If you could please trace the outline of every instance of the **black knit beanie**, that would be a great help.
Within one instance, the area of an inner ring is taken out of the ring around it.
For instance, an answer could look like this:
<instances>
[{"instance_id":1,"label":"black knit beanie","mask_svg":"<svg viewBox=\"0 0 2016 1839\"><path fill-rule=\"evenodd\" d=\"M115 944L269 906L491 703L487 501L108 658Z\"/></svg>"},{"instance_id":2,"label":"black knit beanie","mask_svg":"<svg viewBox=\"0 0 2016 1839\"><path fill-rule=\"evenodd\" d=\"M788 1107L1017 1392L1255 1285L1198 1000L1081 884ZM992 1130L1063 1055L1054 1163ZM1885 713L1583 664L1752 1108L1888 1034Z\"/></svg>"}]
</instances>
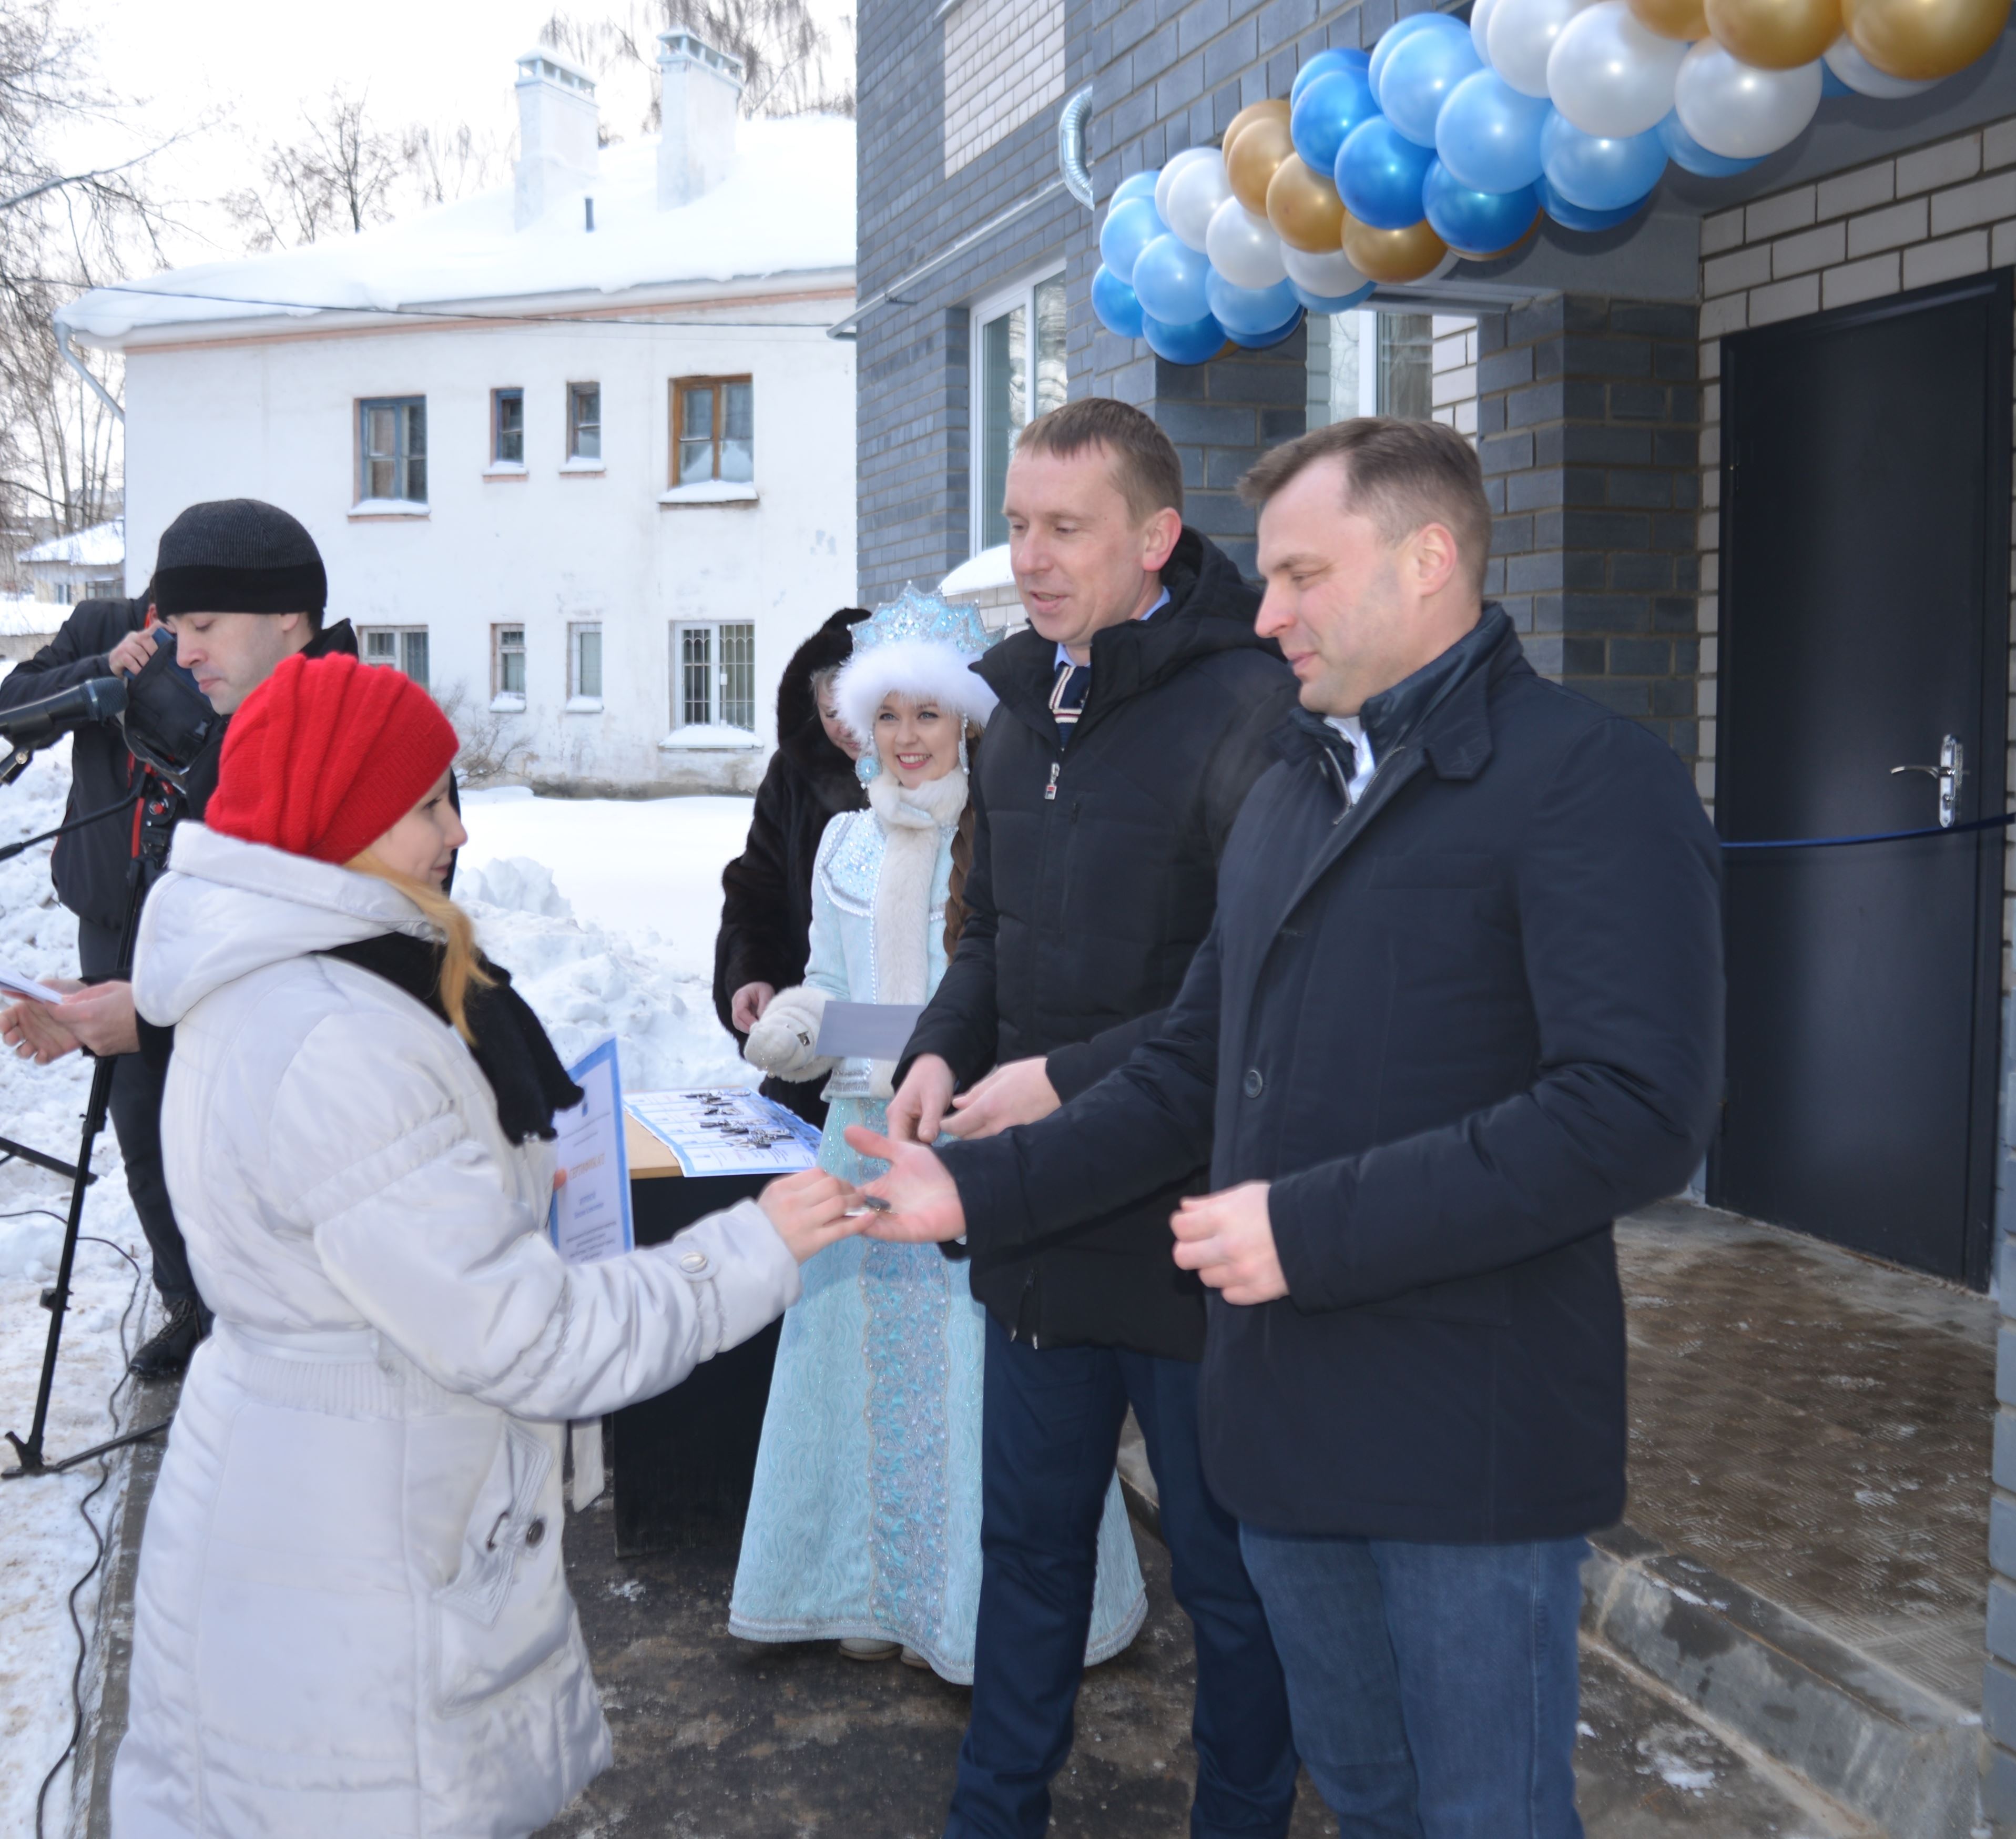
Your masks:
<instances>
[{"instance_id":1,"label":"black knit beanie","mask_svg":"<svg viewBox=\"0 0 2016 1839\"><path fill-rule=\"evenodd\" d=\"M319 628L327 599L326 574L319 550L305 527L286 512L259 500L238 498L200 503L187 508L163 531L149 595L160 618L194 612L308 613Z\"/></svg>"}]
</instances>

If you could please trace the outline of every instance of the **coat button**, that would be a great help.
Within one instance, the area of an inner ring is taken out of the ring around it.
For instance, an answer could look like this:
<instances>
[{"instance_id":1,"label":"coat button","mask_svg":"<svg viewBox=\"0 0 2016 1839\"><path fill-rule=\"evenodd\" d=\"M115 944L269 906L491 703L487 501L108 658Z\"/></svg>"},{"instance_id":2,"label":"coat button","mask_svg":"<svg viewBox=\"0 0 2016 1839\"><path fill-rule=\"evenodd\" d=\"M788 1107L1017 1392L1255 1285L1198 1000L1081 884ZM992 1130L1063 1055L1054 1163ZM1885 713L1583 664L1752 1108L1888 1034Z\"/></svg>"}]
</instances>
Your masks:
<instances>
[{"instance_id":1,"label":"coat button","mask_svg":"<svg viewBox=\"0 0 2016 1839\"><path fill-rule=\"evenodd\" d=\"M545 1531L545 1524L543 1518L535 1518L527 1526L524 1535L524 1542L527 1548L536 1548L542 1542Z\"/></svg>"},{"instance_id":2,"label":"coat button","mask_svg":"<svg viewBox=\"0 0 2016 1839\"><path fill-rule=\"evenodd\" d=\"M705 1254L697 1251L692 1251L681 1255L679 1261L681 1268L689 1274L699 1275L708 1269L708 1260Z\"/></svg>"},{"instance_id":3,"label":"coat button","mask_svg":"<svg viewBox=\"0 0 2016 1839\"><path fill-rule=\"evenodd\" d=\"M1257 1099L1262 1094L1265 1084L1262 1074L1258 1068L1249 1068L1244 1076L1243 1088L1245 1096L1250 1099Z\"/></svg>"}]
</instances>

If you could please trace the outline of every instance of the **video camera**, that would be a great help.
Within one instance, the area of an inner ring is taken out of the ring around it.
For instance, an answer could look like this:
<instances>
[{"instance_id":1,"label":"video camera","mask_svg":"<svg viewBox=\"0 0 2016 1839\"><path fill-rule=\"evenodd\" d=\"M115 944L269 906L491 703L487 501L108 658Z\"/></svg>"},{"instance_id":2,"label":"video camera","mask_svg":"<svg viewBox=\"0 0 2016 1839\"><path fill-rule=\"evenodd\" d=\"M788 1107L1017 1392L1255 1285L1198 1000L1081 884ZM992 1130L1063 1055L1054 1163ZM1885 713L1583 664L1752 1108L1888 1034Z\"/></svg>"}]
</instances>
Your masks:
<instances>
[{"instance_id":1,"label":"video camera","mask_svg":"<svg viewBox=\"0 0 2016 1839\"><path fill-rule=\"evenodd\" d=\"M0 786L10 783L25 768L34 751L81 725L110 721L119 722L128 748L139 761L178 791L184 788L189 769L214 739L222 720L186 672L175 664L173 643L157 643L146 664L131 677L103 676L0 714L0 736L10 750L0 762Z\"/></svg>"}]
</instances>

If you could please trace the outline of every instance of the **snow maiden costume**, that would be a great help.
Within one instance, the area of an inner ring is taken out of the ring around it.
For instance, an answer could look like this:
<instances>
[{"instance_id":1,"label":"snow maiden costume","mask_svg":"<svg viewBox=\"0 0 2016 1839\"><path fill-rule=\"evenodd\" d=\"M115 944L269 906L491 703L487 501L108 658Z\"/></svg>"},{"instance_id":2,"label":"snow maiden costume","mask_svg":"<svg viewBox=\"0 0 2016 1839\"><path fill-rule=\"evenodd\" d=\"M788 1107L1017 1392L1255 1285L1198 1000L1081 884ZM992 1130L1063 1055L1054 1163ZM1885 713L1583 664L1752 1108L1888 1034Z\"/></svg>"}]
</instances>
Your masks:
<instances>
[{"instance_id":1,"label":"snow maiden costume","mask_svg":"<svg viewBox=\"0 0 2016 1839\"><path fill-rule=\"evenodd\" d=\"M805 1265L803 1298L785 1315L729 1618L733 1635L769 1643L852 1638L901 1643L949 1681L970 1683L980 1585L984 1312L970 1296L967 1267L931 1246L884 1243L860 1236L827 1247ZM810 957L805 986L778 994L749 1038L746 1056L776 1075L807 1081L831 1072L819 1164L851 1182L867 1182L885 1166L860 1157L844 1141L849 1125L884 1130L892 1063L818 1057L814 1049L826 1001L920 1005L934 991L947 965L944 933L955 837L967 801L966 750L945 776L908 790L880 768L874 748L876 713L891 692L983 725L996 699L968 665L992 641L977 613L910 590L855 628L854 654L833 687L841 718L863 740L870 810L833 817L815 858ZM1101 1534L1087 1664L1109 1658L1131 1642L1146 1612L1143 1587L1118 1480L1111 1484Z\"/></svg>"},{"instance_id":2,"label":"snow maiden costume","mask_svg":"<svg viewBox=\"0 0 2016 1839\"><path fill-rule=\"evenodd\" d=\"M185 822L144 912L134 981L140 1013L177 1031L162 1120L167 1180L215 1330L192 1359L145 1531L135 1601L130 1717L113 1775L111 1830L126 1839L519 1839L547 1823L611 1759L610 1737L563 1571L560 1458L564 1425L662 1391L776 1315L799 1291L793 1254L753 1201L704 1220L668 1244L581 1266L562 1263L543 1230L553 1180L552 1111L574 1091L530 1010L503 979L468 1002L473 1045L443 1017L437 936L418 905L391 883L342 866L393 820L327 839L316 812L328 794L355 801L331 743L265 777L267 811L247 810L233 772L281 692L296 689L301 726L322 715L373 761L405 756L402 815L439 776L456 743L437 709L437 754L376 709L387 695L425 696L401 675L325 658L306 689L293 657L234 715L207 825ZM417 953L425 977L398 972Z\"/></svg>"}]
</instances>

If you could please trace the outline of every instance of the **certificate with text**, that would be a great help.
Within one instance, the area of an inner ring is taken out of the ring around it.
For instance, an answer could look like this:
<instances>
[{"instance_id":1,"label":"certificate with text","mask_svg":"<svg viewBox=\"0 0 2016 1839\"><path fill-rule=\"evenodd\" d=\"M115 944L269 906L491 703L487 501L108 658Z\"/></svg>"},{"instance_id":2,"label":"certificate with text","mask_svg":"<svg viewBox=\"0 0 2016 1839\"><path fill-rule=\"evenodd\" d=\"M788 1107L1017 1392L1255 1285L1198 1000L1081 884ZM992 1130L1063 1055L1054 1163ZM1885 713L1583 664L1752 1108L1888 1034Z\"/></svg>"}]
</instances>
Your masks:
<instances>
[{"instance_id":1,"label":"certificate with text","mask_svg":"<svg viewBox=\"0 0 2016 1839\"><path fill-rule=\"evenodd\" d=\"M549 1232L560 1255L569 1262L593 1261L628 1251L635 1246L623 1122L624 1105L616 1041L606 1038L568 1071L585 1096L581 1104L555 1116L556 1163L567 1178L554 1193L549 1213Z\"/></svg>"}]
</instances>

